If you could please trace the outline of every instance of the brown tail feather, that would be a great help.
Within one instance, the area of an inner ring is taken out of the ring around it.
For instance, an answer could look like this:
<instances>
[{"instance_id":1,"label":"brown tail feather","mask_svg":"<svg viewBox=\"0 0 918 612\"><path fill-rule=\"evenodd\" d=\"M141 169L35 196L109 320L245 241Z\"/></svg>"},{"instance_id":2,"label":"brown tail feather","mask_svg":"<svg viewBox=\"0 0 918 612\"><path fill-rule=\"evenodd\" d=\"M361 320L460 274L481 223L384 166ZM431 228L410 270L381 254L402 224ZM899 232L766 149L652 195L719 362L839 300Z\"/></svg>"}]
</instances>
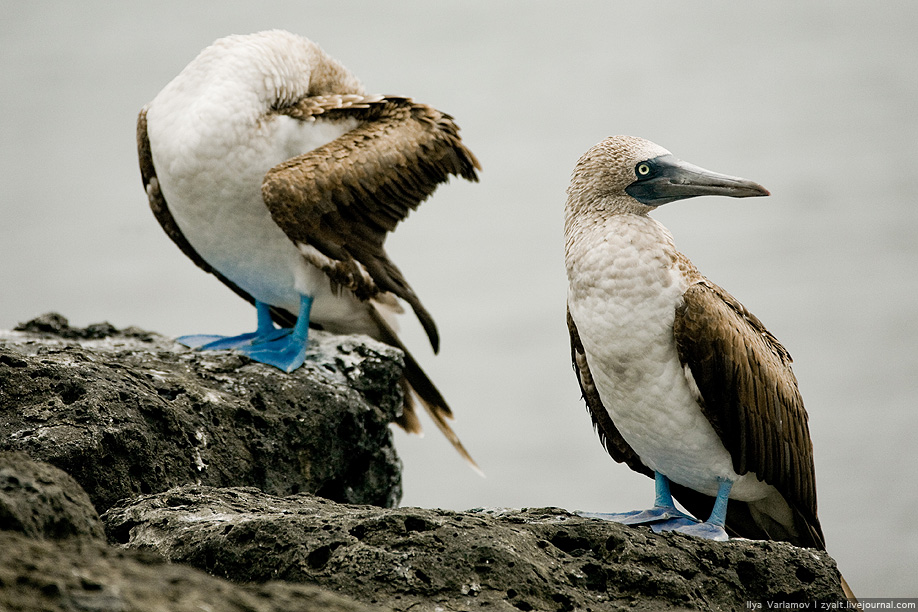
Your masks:
<instances>
[{"instance_id":1,"label":"brown tail feather","mask_svg":"<svg viewBox=\"0 0 918 612\"><path fill-rule=\"evenodd\" d=\"M857 599L852 590L843 576L839 572L839 576L843 592L848 602L855 605L859 603Z\"/></svg>"},{"instance_id":2,"label":"brown tail feather","mask_svg":"<svg viewBox=\"0 0 918 612\"><path fill-rule=\"evenodd\" d=\"M402 378L400 382L403 390L404 400L404 406L401 414L394 422L408 433L423 435L422 427L416 413L414 403L412 397L412 389L410 384L406 378Z\"/></svg>"},{"instance_id":3,"label":"brown tail feather","mask_svg":"<svg viewBox=\"0 0 918 612\"><path fill-rule=\"evenodd\" d=\"M484 473L473 459L446 420L447 414L441 410L439 406L432 406L421 397L417 396L431 418L443 434L470 466L474 470L481 476L485 477Z\"/></svg>"},{"instance_id":4,"label":"brown tail feather","mask_svg":"<svg viewBox=\"0 0 918 612\"><path fill-rule=\"evenodd\" d=\"M379 329L381 341L397 348L403 352L405 361L404 384L406 384L405 405L402 416L395 422L409 433L421 433L421 428L414 407L412 396L416 396L437 427L475 471L484 476L482 471L466 449L446 420L453 418L453 414L441 394L375 307L371 307L370 311Z\"/></svg>"}]
</instances>

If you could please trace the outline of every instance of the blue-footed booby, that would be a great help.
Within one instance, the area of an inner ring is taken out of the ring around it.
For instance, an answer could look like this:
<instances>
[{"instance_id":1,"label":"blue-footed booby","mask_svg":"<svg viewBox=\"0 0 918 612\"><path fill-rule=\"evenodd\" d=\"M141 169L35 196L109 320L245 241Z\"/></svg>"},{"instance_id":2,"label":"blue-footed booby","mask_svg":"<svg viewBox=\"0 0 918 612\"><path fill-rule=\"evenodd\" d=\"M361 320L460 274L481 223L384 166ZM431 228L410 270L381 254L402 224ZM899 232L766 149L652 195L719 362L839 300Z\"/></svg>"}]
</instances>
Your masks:
<instances>
[{"instance_id":1,"label":"blue-footed booby","mask_svg":"<svg viewBox=\"0 0 918 612\"><path fill-rule=\"evenodd\" d=\"M363 333L401 349L405 355L405 410L397 423L409 432L421 432L411 399L412 390L438 426L465 459L477 467L445 419L453 416L444 399L396 335L394 315L402 311L398 298L411 305L437 353L439 340L433 319L384 249L384 239L398 224L452 174L476 182L479 163L461 141L453 117L405 97L368 95L356 77L313 42L283 30L221 38L205 49L139 113L137 135L141 174L152 211L168 235L190 259L256 307L257 331L236 336L184 336L178 341L201 349L233 349L290 373L304 362L310 326L337 333Z\"/></svg>"},{"instance_id":2,"label":"blue-footed booby","mask_svg":"<svg viewBox=\"0 0 918 612\"><path fill-rule=\"evenodd\" d=\"M569 284L567 317L574 367L592 419L607 450L615 460L656 479L656 504L651 510L610 516L625 523L650 523L658 530L673 529L715 539L727 539L727 532L748 538L785 540L800 546L826 548L817 514L813 452L805 412L788 353L762 323L727 292L707 279L675 246L670 231L647 214L662 204L700 195L767 196L769 191L751 181L712 172L679 160L664 148L638 137L618 136L602 140L578 160L568 189L565 212L566 266ZM674 508L671 493L693 514L709 519L702 522Z\"/></svg>"},{"instance_id":3,"label":"blue-footed booby","mask_svg":"<svg viewBox=\"0 0 918 612\"><path fill-rule=\"evenodd\" d=\"M671 232L647 214L662 204L702 195L749 197L770 195L765 188L748 180L712 172L675 158L669 151L645 139L617 135L599 142L578 160L569 185L565 210L565 258L569 284L567 321L570 335L573 366L595 428L612 458L655 480L655 503L652 509L616 514L583 514L630 524L649 524L656 531L674 530L715 540L728 540L728 533L739 537L787 541L799 547L826 549L817 511L814 462L808 419L792 368L790 354L753 314L723 289L706 278L675 246ZM841 575L841 587L849 601L857 601ZM675 508L674 496L691 514Z\"/></svg>"}]
</instances>

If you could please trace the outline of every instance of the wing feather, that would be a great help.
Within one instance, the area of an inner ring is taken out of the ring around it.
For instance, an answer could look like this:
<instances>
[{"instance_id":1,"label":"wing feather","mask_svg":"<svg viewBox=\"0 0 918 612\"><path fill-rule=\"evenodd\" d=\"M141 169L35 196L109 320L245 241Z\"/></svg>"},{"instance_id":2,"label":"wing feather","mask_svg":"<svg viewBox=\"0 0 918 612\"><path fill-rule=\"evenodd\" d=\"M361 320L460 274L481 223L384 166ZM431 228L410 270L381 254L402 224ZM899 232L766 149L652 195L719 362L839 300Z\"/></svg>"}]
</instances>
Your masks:
<instances>
[{"instance_id":1,"label":"wing feather","mask_svg":"<svg viewBox=\"0 0 918 612\"><path fill-rule=\"evenodd\" d=\"M677 349L683 364L689 368L701 395L699 404L732 457L735 471L739 474L751 472L775 487L806 525L802 531L821 534L817 515L813 450L808 428L808 419L792 368L790 355L762 323L727 292L706 280L693 284L685 293L683 304L677 309L674 327Z\"/></svg>"},{"instance_id":2,"label":"wing feather","mask_svg":"<svg viewBox=\"0 0 918 612\"><path fill-rule=\"evenodd\" d=\"M263 197L273 219L293 241L315 247L328 257L348 265L356 261L365 269L378 291L392 292L411 305L425 329L436 351L439 339L433 320L399 270L386 254L383 245L387 234L452 174L475 182L480 167L474 156L460 141L457 127L450 116L405 98L371 96L359 101L353 96L333 96L325 105L313 99L276 111L305 121L313 117L317 106L331 119L353 117L361 122L357 127L330 143L280 164L268 172L262 186ZM348 104L334 106L346 97Z\"/></svg>"}]
</instances>

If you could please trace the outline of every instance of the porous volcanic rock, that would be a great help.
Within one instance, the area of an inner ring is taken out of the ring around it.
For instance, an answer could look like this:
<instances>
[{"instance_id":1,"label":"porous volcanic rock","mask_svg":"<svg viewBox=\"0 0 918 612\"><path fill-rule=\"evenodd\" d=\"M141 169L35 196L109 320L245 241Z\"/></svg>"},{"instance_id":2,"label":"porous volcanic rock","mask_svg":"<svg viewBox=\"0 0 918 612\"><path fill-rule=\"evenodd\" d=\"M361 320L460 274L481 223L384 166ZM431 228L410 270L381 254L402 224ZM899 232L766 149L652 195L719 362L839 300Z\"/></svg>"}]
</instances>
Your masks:
<instances>
[{"instance_id":1,"label":"porous volcanic rock","mask_svg":"<svg viewBox=\"0 0 918 612\"><path fill-rule=\"evenodd\" d=\"M47 314L0 335L0 450L17 450L56 466L76 478L100 513L120 499L191 483L219 486L253 486L278 496L307 491L341 502L395 506L401 497L401 470L388 425L401 411L402 355L397 350L363 336L340 336L312 330L306 365L289 375L233 352L192 351L164 337L134 328L119 330L106 323L73 329L61 315Z\"/></svg>"},{"instance_id":2,"label":"porous volcanic rock","mask_svg":"<svg viewBox=\"0 0 918 612\"><path fill-rule=\"evenodd\" d=\"M0 610L36 612L40 610L264 612L330 610L468 611L744 610L752 602L841 602L838 570L828 554L776 542L716 542L580 517L558 509L446 511L395 507L400 497L400 469L388 425L401 410L401 353L367 338L313 332L306 366L289 375L231 352L193 352L159 335L132 328L118 330L105 323L77 329L52 313L0 335L0 452L0 484ZM109 544L100 540L100 518Z\"/></svg>"},{"instance_id":3,"label":"porous volcanic rock","mask_svg":"<svg viewBox=\"0 0 918 612\"><path fill-rule=\"evenodd\" d=\"M174 562L188 564L218 576L245 583L273 580L320 585L360 601L400 610L650 610L683 609L724 610L743 609L748 601L838 601L843 598L834 561L824 552L796 548L786 543L737 540L720 543L674 533L658 535L645 528L634 528L595 519L586 519L555 508L458 512L412 508L389 509L342 505L306 494L278 498L252 488L226 489L188 485L160 494L139 497L110 509L103 517L110 540L130 548L156 552Z\"/></svg>"},{"instance_id":4,"label":"porous volcanic rock","mask_svg":"<svg viewBox=\"0 0 918 612\"><path fill-rule=\"evenodd\" d=\"M250 586L237 585L185 566L172 564L157 556L116 549L96 540L84 538L71 538L63 541L37 540L19 533L0 531L0 610L12 612L202 612L371 612L376 609L314 586L274 582Z\"/></svg>"},{"instance_id":5,"label":"porous volcanic rock","mask_svg":"<svg viewBox=\"0 0 918 612\"><path fill-rule=\"evenodd\" d=\"M374 609L316 586L273 582L247 587L236 585L184 566L170 564L159 555L116 549L106 544L101 522L87 495L69 475L49 464L32 460L19 452L0 452L0 609L4 612L47 612L51 611L134 612L287 612L293 610L305 612L368 612Z\"/></svg>"},{"instance_id":6,"label":"porous volcanic rock","mask_svg":"<svg viewBox=\"0 0 918 612\"><path fill-rule=\"evenodd\" d=\"M0 531L17 531L34 538L60 539L75 536L85 536L102 540L105 536L99 517L88 496L75 480L64 472L46 463L32 461L26 454L18 452L0 452Z\"/></svg>"}]
</instances>

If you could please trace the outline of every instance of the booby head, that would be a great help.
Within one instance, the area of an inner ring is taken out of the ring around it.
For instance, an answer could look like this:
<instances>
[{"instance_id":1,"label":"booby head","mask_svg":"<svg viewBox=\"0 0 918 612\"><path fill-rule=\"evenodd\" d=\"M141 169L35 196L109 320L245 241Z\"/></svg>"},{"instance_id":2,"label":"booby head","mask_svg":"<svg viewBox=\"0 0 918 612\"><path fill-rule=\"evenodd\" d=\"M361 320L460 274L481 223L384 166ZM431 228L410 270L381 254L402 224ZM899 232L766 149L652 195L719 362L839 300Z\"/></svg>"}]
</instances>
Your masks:
<instances>
[{"instance_id":1,"label":"booby head","mask_svg":"<svg viewBox=\"0 0 918 612\"><path fill-rule=\"evenodd\" d=\"M641 138L621 135L607 138L594 146L581 157L576 164L568 191L569 207L580 208L584 206L599 208L611 213L645 214L658 206L681 199L704 195L722 195L732 197L766 196L770 193L759 184L744 179L710 171L678 159L663 147Z\"/></svg>"}]
</instances>

